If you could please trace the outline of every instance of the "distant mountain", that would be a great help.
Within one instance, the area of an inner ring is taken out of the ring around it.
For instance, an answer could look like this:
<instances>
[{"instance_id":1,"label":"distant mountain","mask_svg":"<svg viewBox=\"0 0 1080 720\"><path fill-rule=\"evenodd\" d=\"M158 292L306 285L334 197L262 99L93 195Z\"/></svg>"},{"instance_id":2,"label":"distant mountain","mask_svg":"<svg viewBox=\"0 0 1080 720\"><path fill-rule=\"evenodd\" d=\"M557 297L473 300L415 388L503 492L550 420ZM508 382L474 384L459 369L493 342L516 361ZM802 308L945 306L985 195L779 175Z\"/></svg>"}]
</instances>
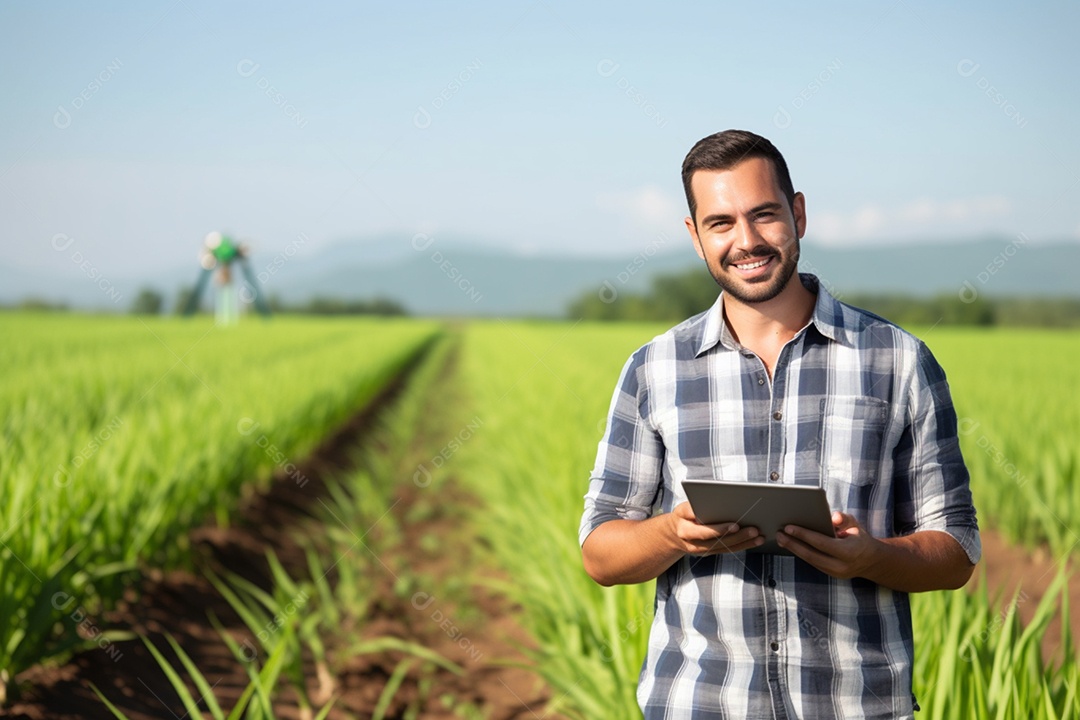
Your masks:
<instances>
[{"instance_id":1,"label":"distant mountain","mask_svg":"<svg viewBox=\"0 0 1080 720\"><path fill-rule=\"evenodd\" d=\"M1080 284L1076 275L1080 260L1080 242L1031 242L1022 236L979 239L966 242L948 241L860 247L824 247L807 244L803 248L801 269L814 272L840 292L857 293L891 293L924 296L942 293L965 293L965 297L973 297L973 293L987 297L1020 296L1057 296L1080 297Z\"/></svg>"},{"instance_id":2,"label":"distant mountain","mask_svg":"<svg viewBox=\"0 0 1080 720\"><path fill-rule=\"evenodd\" d=\"M561 316L571 301L583 293L614 287L616 291L639 292L647 289L649 278L657 273L684 270L697 258L689 247L682 253L657 253L636 263L634 258L609 258L526 255L503 251L447 247L434 243L409 257L383 265L343 265L320 276L315 284L317 294L356 297L384 296L399 300L412 312L419 314L505 316L510 315ZM311 297L313 289L305 283L285 284L284 280L270 289L289 302Z\"/></svg>"},{"instance_id":3,"label":"distant mountain","mask_svg":"<svg viewBox=\"0 0 1080 720\"><path fill-rule=\"evenodd\" d=\"M643 292L654 275L703 266L687 241L681 248L651 248L634 256L608 257L521 253L450 237L389 236L337 243L315 254L297 244L291 252L255 252L252 263L262 289L289 302L304 301L316 295L349 298L387 297L403 303L411 312L422 315L561 316L570 302L584 293ZM834 247L804 243L801 270L817 273L829 289L839 293L899 293L921 296L943 293L976 293L984 297L1019 296L1080 296L1080 284L1074 275L1080 264L1080 242L1027 242L1022 236L973 240ZM33 275L0 266L0 302L11 304L29 296L64 301L77 308L127 311L139 288L147 286L163 291L171 305L181 287L193 285L198 267L185 267L143 278L119 277L90 278L73 266L50 274L41 270Z\"/></svg>"}]
</instances>

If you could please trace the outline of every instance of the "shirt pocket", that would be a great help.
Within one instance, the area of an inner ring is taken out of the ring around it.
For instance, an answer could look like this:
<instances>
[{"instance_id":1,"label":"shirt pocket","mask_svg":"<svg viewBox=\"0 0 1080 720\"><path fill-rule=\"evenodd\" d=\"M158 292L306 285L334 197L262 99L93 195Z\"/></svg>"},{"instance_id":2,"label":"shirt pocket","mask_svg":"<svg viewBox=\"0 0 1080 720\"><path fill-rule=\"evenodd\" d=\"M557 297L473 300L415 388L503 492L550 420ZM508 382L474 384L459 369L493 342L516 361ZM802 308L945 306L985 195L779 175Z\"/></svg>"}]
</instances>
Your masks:
<instances>
[{"instance_id":1,"label":"shirt pocket","mask_svg":"<svg viewBox=\"0 0 1080 720\"><path fill-rule=\"evenodd\" d=\"M867 396L837 396L823 399L820 406L821 415L820 454L819 462L824 488L836 483L857 486L867 486L876 483L880 475L882 445L890 404L880 399Z\"/></svg>"}]
</instances>

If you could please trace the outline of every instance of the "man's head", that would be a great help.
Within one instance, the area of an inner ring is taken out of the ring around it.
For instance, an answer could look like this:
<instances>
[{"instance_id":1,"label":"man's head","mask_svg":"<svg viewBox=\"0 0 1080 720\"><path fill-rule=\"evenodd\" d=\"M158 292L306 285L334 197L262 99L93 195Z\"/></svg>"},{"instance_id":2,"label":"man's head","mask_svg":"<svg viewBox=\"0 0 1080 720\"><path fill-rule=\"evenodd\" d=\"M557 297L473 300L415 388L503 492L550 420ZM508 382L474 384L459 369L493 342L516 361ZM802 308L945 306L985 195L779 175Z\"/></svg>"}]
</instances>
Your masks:
<instances>
[{"instance_id":1,"label":"man's head","mask_svg":"<svg viewBox=\"0 0 1080 720\"><path fill-rule=\"evenodd\" d=\"M698 253L705 261L715 280L727 294L741 303L750 304L770 301L782 293L795 273L800 250L799 241L805 230L805 199L794 191L783 157L768 140L748 132L730 130L698 141L683 163L683 178L691 213L686 223Z\"/></svg>"},{"instance_id":2,"label":"man's head","mask_svg":"<svg viewBox=\"0 0 1080 720\"><path fill-rule=\"evenodd\" d=\"M696 221L697 202L692 189L692 178L695 172L701 170L727 170L744 160L755 157L767 159L772 163L780 189L788 201L789 209L793 205L795 193L786 162L782 155L768 139L747 131L737 130L727 130L705 137L697 142L688 153L682 164L682 179L691 217Z\"/></svg>"}]
</instances>

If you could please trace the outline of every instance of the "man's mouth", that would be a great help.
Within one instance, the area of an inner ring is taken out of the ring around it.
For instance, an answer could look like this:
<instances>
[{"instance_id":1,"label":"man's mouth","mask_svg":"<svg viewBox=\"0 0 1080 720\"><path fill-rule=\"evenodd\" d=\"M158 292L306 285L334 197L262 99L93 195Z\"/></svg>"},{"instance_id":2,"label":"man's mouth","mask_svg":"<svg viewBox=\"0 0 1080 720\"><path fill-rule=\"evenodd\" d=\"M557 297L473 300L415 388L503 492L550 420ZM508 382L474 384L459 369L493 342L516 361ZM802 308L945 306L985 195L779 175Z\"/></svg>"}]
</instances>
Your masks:
<instances>
[{"instance_id":1,"label":"man's mouth","mask_svg":"<svg viewBox=\"0 0 1080 720\"><path fill-rule=\"evenodd\" d=\"M774 255L752 257L729 263L741 276L748 277L752 277L768 271L765 269L771 265L776 256Z\"/></svg>"}]
</instances>

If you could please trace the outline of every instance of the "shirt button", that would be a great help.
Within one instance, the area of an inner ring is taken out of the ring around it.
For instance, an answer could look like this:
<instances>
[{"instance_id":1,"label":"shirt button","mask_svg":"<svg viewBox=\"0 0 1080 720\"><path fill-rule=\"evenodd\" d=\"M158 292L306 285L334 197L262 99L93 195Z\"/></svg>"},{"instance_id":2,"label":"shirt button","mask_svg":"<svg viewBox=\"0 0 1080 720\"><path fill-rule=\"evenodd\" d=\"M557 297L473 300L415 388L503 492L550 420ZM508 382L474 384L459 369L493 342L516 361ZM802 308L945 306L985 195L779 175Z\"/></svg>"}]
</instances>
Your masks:
<instances>
[{"instance_id":1,"label":"shirt button","mask_svg":"<svg viewBox=\"0 0 1080 720\"><path fill-rule=\"evenodd\" d=\"M757 381L758 385L764 385L765 381L764 379L759 377Z\"/></svg>"},{"instance_id":2,"label":"shirt button","mask_svg":"<svg viewBox=\"0 0 1080 720\"><path fill-rule=\"evenodd\" d=\"M779 479L779 473L775 471L774 471L770 473L769 478L771 481L775 481Z\"/></svg>"},{"instance_id":3,"label":"shirt button","mask_svg":"<svg viewBox=\"0 0 1080 720\"><path fill-rule=\"evenodd\" d=\"M782 419L782 415L783 416L781 411L775 411L773 414L773 419L778 421Z\"/></svg>"},{"instance_id":4,"label":"shirt button","mask_svg":"<svg viewBox=\"0 0 1080 720\"><path fill-rule=\"evenodd\" d=\"M770 649L775 652L779 650L779 643L775 641L774 641L770 643Z\"/></svg>"},{"instance_id":5,"label":"shirt button","mask_svg":"<svg viewBox=\"0 0 1080 720\"><path fill-rule=\"evenodd\" d=\"M774 578L770 577L769 579L768 577L768 583L769 587L776 587L776 582Z\"/></svg>"}]
</instances>

